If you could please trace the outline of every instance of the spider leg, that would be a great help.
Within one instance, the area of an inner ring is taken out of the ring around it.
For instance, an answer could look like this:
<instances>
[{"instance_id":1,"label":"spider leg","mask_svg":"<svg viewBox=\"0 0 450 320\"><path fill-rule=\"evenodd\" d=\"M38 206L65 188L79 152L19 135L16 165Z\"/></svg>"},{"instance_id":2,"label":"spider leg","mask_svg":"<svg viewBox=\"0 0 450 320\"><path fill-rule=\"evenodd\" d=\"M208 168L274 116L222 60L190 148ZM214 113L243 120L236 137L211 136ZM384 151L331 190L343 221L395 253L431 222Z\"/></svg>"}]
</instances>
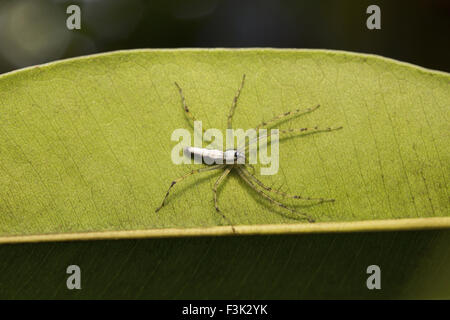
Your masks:
<instances>
[{"instance_id":1,"label":"spider leg","mask_svg":"<svg viewBox=\"0 0 450 320\"><path fill-rule=\"evenodd\" d=\"M230 129L232 128L232 119L234 114L235 108L236 110L237 101L240 95L240 93L243 87L245 79L245 74L244 74L239 88L233 100L228 117L228 123L227 128Z\"/></svg>"},{"instance_id":2,"label":"spider leg","mask_svg":"<svg viewBox=\"0 0 450 320\"><path fill-rule=\"evenodd\" d=\"M316 126L317 127L307 128L299 128L291 129L279 130L279 136L295 133L309 134L313 134L323 132L328 132L341 129L343 128L342 126L338 127L334 127L320 128ZM269 140L271 136L272 135L264 134L249 142L249 144L245 146L245 150L247 151L250 145L257 142L259 140L266 138Z\"/></svg>"},{"instance_id":3,"label":"spider leg","mask_svg":"<svg viewBox=\"0 0 450 320\"><path fill-rule=\"evenodd\" d=\"M197 119L192 113L186 103L186 102L182 89L178 83L176 81L175 83L174 83L176 86L177 87L182 100L182 106L188 119L192 121L192 126L194 126L194 122L198 120ZM205 131L202 127L202 135Z\"/></svg>"},{"instance_id":4,"label":"spider leg","mask_svg":"<svg viewBox=\"0 0 450 320\"><path fill-rule=\"evenodd\" d=\"M234 233L235 231L235 230L231 222L221 211L218 206L217 195L217 190L219 186L226 177L230 172L232 169L232 167L227 167L222 174L217 180L214 185L213 189L214 199L214 204L216 211L217 212L225 219L232 228L233 230Z\"/></svg>"},{"instance_id":5,"label":"spider leg","mask_svg":"<svg viewBox=\"0 0 450 320\"><path fill-rule=\"evenodd\" d=\"M252 174L254 175L256 170L254 166L253 165L253 164L248 163L243 166L248 167L250 167L252 170ZM248 170L247 171L250 173Z\"/></svg>"},{"instance_id":6,"label":"spider leg","mask_svg":"<svg viewBox=\"0 0 450 320\"><path fill-rule=\"evenodd\" d=\"M282 191L274 189L265 185L253 175L243 166L241 168L244 174L254 182L267 191L275 193L283 196L284 197L296 199L307 200L315 201L319 201L319 203L324 202L333 202L336 200L334 199L319 198L303 197L298 195L294 195L286 193Z\"/></svg>"},{"instance_id":7,"label":"spider leg","mask_svg":"<svg viewBox=\"0 0 450 320\"><path fill-rule=\"evenodd\" d=\"M308 222L314 222L314 220L305 213L301 212L299 212L290 208L274 199L261 190L258 189L254 183L250 180L249 179L242 170L242 169L238 167L237 169L238 173L240 176L248 185L262 196L268 200L272 203L291 212L295 214L299 214L303 216L302 218L307 219Z\"/></svg>"},{"instance_id":8,"label":"spider leg","mask_svg":"<svg viewBox=\"0 0 450 320\"><path fill-rule=\"evenodd\" d=\"M257 126L256 125L255 130L257 130L262 127L270 126L270 125L287 117L295 115L300 115L312 112L319 108L321 106L319 105L316 106L311 108L303 109L297 109L293 111L286 112L275 117L267 121L265 121L261 123Z\"/></svg>"},{"instance_id":9,"label":"spider leg","mask_svg":"<svg viewBox=\"0 0 450 320\"><path fill-rule=\"evenodd\" d=\"M173 186L177 183L182 181L188 177L195 174L208 171L219 169L225 166L221 164L219 165L215 165L210 167L206 167L194 170L172 181L171 185L169 187L163 200L161 204L155 211L156 212L157 212L165 205L165 201L167 198Z\"/></svg>"}]
</instances>

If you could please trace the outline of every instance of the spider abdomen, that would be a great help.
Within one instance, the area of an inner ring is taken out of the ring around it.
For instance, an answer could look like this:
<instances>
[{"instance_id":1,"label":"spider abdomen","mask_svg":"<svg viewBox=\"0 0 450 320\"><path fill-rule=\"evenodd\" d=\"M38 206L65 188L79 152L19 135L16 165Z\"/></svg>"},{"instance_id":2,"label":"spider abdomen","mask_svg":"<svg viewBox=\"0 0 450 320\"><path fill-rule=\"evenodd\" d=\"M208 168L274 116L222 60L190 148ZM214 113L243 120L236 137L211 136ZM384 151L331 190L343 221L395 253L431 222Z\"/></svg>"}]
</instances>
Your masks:
<instances>
[{"instance_id":1,"label":"spider abdomen","mask_svg":"<svg viewBox=\"0 0 450 320\"><path fill-rule=\"evenodd\" d=\"M190 146L184 148L184 153L189 156L193 157L197 156L197 157L201 158L207 162L219 163L223 163L224 157L224 152L219 150L210 149L195 147L190 147Z\"/></svg>"},{"instance_id":2,"label":"spider abdomen","mask_svg":"<svg viewBox=\"0 0 450 320\"><path fill-rule=\"evenodd\" d=\"M200 158L204 160L207 164L217 163L218 164L226 163L230 164L235 163L238 158L243 158L244 162L246 157L243 157L241 153L237 152L237 150L228 150L224 152L220 150L195 147L184 147L184 153L188 156L194 157L194 159L196 155L200 160Z\"/></svg>"}]
</instances>

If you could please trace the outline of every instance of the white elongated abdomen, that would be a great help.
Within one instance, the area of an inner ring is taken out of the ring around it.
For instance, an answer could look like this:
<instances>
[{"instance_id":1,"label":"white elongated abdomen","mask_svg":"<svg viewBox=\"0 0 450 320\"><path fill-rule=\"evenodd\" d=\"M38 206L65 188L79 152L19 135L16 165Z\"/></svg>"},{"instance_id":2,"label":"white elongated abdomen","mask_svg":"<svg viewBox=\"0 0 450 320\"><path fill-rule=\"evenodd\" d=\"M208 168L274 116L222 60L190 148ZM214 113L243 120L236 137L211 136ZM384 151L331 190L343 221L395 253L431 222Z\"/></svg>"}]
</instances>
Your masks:
<instances>
[{"instance_id":1,"label":"white elongated abdomen","mask_svg":"<svg viewBox=\"0 0 450 320\"><path fill-rule=\"evenodd\" d=\"M210 160L216 163L222 163L222 162L224 158L224 154L222 151L218 150L209 149L196 147L186 147L184 150L185 154L191 155L197 155L198 157L202 157L205 161L209 163L211 161L207 161Z\"/></svg>"}]
</instances>

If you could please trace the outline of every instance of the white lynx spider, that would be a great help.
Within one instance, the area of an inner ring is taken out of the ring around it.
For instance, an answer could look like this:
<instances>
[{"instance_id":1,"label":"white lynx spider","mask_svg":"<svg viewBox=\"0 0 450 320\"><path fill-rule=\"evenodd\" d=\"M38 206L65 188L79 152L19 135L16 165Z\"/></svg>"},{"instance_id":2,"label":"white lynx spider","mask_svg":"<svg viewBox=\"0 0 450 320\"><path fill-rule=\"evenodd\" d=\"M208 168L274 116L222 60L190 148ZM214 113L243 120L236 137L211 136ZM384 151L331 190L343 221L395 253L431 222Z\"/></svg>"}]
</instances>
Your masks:
<instances>
[{"instance_id":1,"label":"white lynx spider","mask_svg":"<svg viewBox=\"0 0 450 320\"><path fill-rule=\"evenodd\" d=\"M262 138L271 138L267 135L263 136L259 136L255 141L251 141L248 145L245 145L244 152L235 149L223 151L202 148L188 147L187 151L192 154L217 158L221 158L224 164L216 164L194 170L172 181L161 204L154 212L158 212L165 204L167 198L171 190L174 185L195 174L214 170L223 169L223 172L216 181L213 187L214 206L216 210L231 227L234 231L233 223L225 216L219 208L217 198L217 190L220 185L232 170L235 169L241 178L255 191L271 203L297 215L299 219L305 219L310 222L315 222L308 214L292 209L270 196L269 193L274 193L286 198L321 202L333 202L333 199L305 197L298 195L289 194L265 185L259 180L247 169L250 164L240 161L238 164L238 159L246 161L246 152L251 144ZM290 116L305 114L317 110L320 105L314 107L305 109L298 109L281 114L256 126L255 130L265 127L266 128L273 126L273 124ZM343 127L329 128L323 128L313 127L311 128L300 128L283 130L279 130L279 134L283 135L291 133L301 133L306 134L322 132L327 132L340 129ZM227 124L228 129L232 129L232 121L239 97L245 81L245 74L244 74L240 85L234 98L229 112ZM187 118L193 122L197 120L191 112L186 103L184 95L180 86L175 82L177 88L181 97L183 109Z\"/></svg>"}]
</instances>

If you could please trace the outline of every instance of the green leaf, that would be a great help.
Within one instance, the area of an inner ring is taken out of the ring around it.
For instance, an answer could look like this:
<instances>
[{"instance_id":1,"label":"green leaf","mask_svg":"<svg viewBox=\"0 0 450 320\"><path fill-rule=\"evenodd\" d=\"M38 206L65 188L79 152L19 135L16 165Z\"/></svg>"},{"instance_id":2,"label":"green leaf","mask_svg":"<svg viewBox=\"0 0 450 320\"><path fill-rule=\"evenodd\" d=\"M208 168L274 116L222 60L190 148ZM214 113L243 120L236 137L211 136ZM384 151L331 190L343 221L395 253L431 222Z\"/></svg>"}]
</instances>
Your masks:
<instances>
[{"instance_id":1,"label":"green leaf","mask_svg":"<svg viewBox=\"0 0 450 320\"><path fill-rule=\"evenodd\" d=\"M0 297L11 298L93 297L116 298L393 298L449 298L450 258L448 251L449 219L449 75L377 56L318 50L283 50L265 49L219 50L146 50L124 51L66 60L21 70L0 76L0 243L57 240L181 236L185 238L137 240L18 244L0 246ZM305 201L280 199L283 203L313 216L317 223L308 223L286 217L283 210L270 204L232 172L219 189L219 206L239 234L282 234L246 237L205 237L194 239L188 236L232 234L231 228L214 209L212 187L220 172L214 171L192 176L174 187L166 206L156 214L155 210L161 202L171 181L198 166L194 165L173 165L170 152L177 142L171 141L171 133L177 128L192 128L184 113L174 81L182 86L190 110L206 127L225 130L229 109L244 72L247 78L239 99L233 123L235 128L248 129L285 111L322 105L317 111L279 123L279 129L319 126L343 126L343 130L280 139L280 169L277 175L260 177L263 182L288 192L305 196L335 198L336 202L313 205ZM65 268L74 262L83 269L83 291L67 291ZM366 290L367 265L379 264L383 273L383 291ZM447 228L443 230L397 232L364 232L429 228ZM343 231L360 231L355 233L329 234Z\"/></svg>"},{"instance_id":2,"label":"green leaf","mask_svg":"<svg viewBox=\"0 0 450 320\"><path fill-rule=\"evenodd\" d=\"M152 232L144 231L143 235L231 233L227 223L214 209L211 189L220 172L213 171L192 176L174 187L165 207L155 213L171 182L199 165L174 165L171 160L171 151L177 142L171 141L171 133L178 128L193 129L183 111L175 81L181 85L191 112L203 122L203 128L225 129L230 106L244 72L247 78L238 103L233 122L235 128L249 129L261 122L286 111L320 105L317 111L280 123L279 128L344 126L338 131L280 139L280 171L274 176L260 176L263 182L289 192L305 196L335 198L335 202L315 205L297 200L281 201L314 217L319 224L302 223L283 214L283 209L273 206L242 181L237 174L231 174L219 189L219 206L230 221L244 233L331 230L356 230L450 225L448 188L449 160L449 75L375 56L318 50L150 50L124 51L66 60L13 72L0 77L1 116L0 121L0 233L1 237L52 234L49 239L62 238L69 233L163 229ZM397 220L401 218L426 218L445 217L427 220ZM222 228L205 229L205 227L226 226ZM365 221L353 225L345 222Z\"/></svg>"}]
</instances>

